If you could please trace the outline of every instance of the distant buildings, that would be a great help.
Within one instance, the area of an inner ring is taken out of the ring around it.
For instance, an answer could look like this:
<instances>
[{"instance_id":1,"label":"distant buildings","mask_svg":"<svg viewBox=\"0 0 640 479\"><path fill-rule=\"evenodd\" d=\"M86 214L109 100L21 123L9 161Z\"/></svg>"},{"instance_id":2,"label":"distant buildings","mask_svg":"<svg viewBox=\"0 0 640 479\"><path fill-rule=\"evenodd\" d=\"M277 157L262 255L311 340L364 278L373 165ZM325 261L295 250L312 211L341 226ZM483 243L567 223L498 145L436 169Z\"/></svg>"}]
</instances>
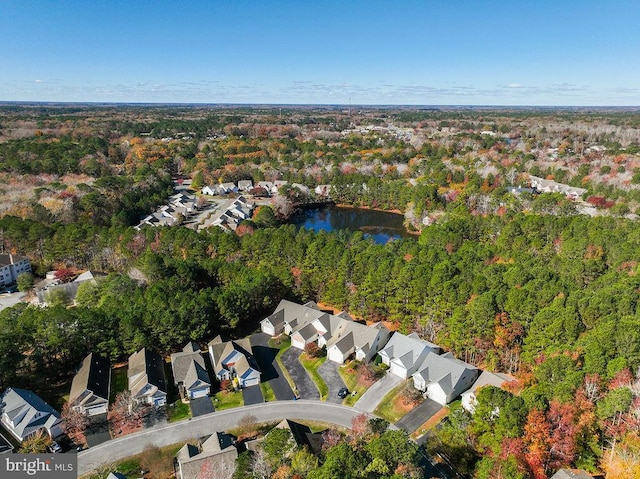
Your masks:
<instances>
[{"instance_id":1,"label":"distant buildings","mask_svg":"<svg viewBox=\"0 0 640 479\"><path fill-rule=\"evenodd\" d=\"M10 254L0 254L0 286L6 286L16 283L19 274L31 272L31 266L27 257Z\"/></svg>"},{"instance_id":2,"label":"distant buildings","mask_svg":"<svg viewBox=\"0 0 640 479\"><path fill-rule=\"evenodd\" d=\"M244 196L239 196L238 198L229 200L214 214L205 220L199 229L206 229L214 225L226 230L235 231L242 221L251 218L254 207L254 205L246 200Z\"/></svg>"},{"instance_id":3,"label":"distant buildings","mask_svg":"<svg viewBox=\"0 0 640 479\"><path fill-rule=\"evenodd\" d=\"M171 226L176 225L193 213L198 209L197 199L194 195L181 191L171 196L167 204L159 207L156 211L145 217L140 222L135 228L138 230L145 226Z\"/></svg>"},{"instance_id":4,"label":"distant buildings","mask_svg":"<svg viewBox=\"0 0 640 479\"><path fill-rule=\"evenodd\" d=\"M530 184L532 188L541 193L563 193L568 199L575 200L582 197L582 196L587 190L583 188L579 188L549 180L534 176L530 176Z\"/></svg>"}]
</instances>

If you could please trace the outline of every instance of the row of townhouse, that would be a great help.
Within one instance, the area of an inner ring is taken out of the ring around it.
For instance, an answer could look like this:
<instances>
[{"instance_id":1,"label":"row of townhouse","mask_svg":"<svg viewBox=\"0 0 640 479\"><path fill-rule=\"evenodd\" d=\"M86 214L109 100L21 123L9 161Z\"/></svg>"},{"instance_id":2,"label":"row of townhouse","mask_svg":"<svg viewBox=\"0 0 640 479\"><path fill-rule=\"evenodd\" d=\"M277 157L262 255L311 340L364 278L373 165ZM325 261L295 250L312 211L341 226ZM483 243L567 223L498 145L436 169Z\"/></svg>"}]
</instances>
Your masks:
<instances>
[{"instance_id":1,"label":"row of townhouse","mask_svg":"<svg viewBox=\"0 0 640 479\"><path fill-rule=\"evenodd\" d=\"M242 221L251 218L254 208L253 203L248 202L244 196L239 196L238 198L230 200L223 204L217 212L205 219L203 223L199 227L200 230L215 226L234 232Z\"/></svg>"},{"instance_id":2,"label":"row of townhouse","mask_svg":"<svg viewBox=\"0 0 640 479\"><path fill-rule=\"evenodd\" d=\"M561 193L571 200L575 200L581 198L582 196L587 190L583 188L575 187L566 184L558 183L554 181L530 175L530 187L541 193Z\"/></svg>"},{"instance_id":3,"label":"row of townhouse","mask_svg":"<svg viewBox=\"0 0 640 479\"><path fill-rule=\"evenodd\" d=\"M31 273L31 266L27 257L10 254L0 254L0 286L8 286L16 283L18 276L23 273Z\"/></svg>"},{"instance_id":4,"label":"row of townhouse","mask_svg":"<svg viewBox=\"0 0 640 479\"><path fill-rule=\"evenodd\" d=\"M326 347L328 360L341 364L351 355L355 355L357 360L370 361L389 338L390 332L382 323L369 326L356 322L345 311L335 316L322 311L314 301L302 305L283 299L279 304L274 313L261 321L261 330L267 334L275 336L283 332L291 336L292 346L303 350L309 342L317 342L320 347Z\"/></svg>"},{"instance_id":5,"label":"row of townhouse","mask_svg":"<svg viewBox=\"0 0 640 479\"><path fill-rule=\"evenodd\" d=\"M254 185L252 180L241 180L236 183L230 182L222 183L215 185L208 185L202 188L201 192L205 195L214 196L224 195L238 193L246 193L255 196L274 196L279 194L281 188L289 185L289 182L285 180L265 181L259 181ZM328 197L331 190L331 185L317 185L313 191L318 196ZM298 190L305 195L309 195L312 191L308 186L298 183L291 183L290 186Z\"/></svg>"},{"instance_id":6,"label":"row of townhouse","mask_svg":"<svg viewBox=\"0 0 640 479\"><path fill-rule=\"evenodd\" d=\"M177 224L183 219L194 213L198 208L197 200L194 195L184 192L180 192L171 196L167 204L159 207L156 211L145 217L141 221L135 228L138 230L145 226L171 226Z\"/></svg>"},{"instance_id":7,"label":"row of townhouse","mask_svg":"<svg viewBox=\"0 0 640 479\"><path fill-rule=\"evenodd\" d=\"M108 360L92 352L83 361L73 380L69 400L73 409L89 416L94 416L106 413L109 406L111 368ZM167 399L167 387L164 370L165 361L160 355L146 348L144 348L128 357L128 387L133 401L157 407L165 406ZM208 344L208 350L216 377L220 381L231 378L239 388L260 384L260 371L253 356L251 345L248 340L231 341L223 342L218 335ZM170 355L174 383L182 397L189 400L210 395L212 382L206 367L202 352L196 343L190 341L181 351Z\"/></svg>"},{"instance_id":8,"label":"row of townhouse","mask_svg":"<svg viewBox=\"0 0 640 479\"><path fill-rule=\"evenodd\" d=\"M398 333L392 333L382 324L378 323L368 326L357 322L345 312L335 315L321 311L316 303L310 302L301 305L282 299L274 313L261 321L261 330L265 333L274 336L284 333L290 336L292 346L302 350L311 342L317 342L318 346L326 348L328 360L341 364L351 356L360 361L371 361L377 353L385 365L389 366L389 373L405 379L412 378L414 387L439 404L444 405L463 395L464 404L471 410L475 400L474 392L481 386L489 384L501 386L509 377L485 372L478 379L479 369L456 358L450 353L443 354L439 346L421 339L414 333L408 336ZM462 394L471 391L466 397Z\"/></svg>"}]
</instances>

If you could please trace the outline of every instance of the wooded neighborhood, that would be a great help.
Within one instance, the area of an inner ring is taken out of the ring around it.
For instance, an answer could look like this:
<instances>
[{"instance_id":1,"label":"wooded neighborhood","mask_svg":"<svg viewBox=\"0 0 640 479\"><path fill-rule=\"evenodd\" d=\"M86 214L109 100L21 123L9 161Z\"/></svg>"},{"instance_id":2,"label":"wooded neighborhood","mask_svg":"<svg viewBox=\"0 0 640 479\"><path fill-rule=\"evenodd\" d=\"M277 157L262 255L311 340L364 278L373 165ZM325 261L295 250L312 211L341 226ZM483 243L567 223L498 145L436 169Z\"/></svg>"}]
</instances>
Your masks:
<instances>
[{"instance_id":1,"label":"wooded neighborhood","mask_svg":"<svg viewBox=\"0 0 640 479\"><path fill-rule=\"evenodd\" d=\"M157 477L178 473L186 479L200 466L223 477L309 477L424 477L426 469L435 477L548 478L570 469L615 477L638 455L640 388L639 280L640 130L637 113L613 110L446 109L304 108L221 108L18 106L0 109L0 284L0 388L7 399L0 409L7 447L25 451L82 447L79 458L90 457L97 444L237 408L281 401L318 401L364 414L346 430L328 424L301 424L323 437L319 451L288 435L249 419L232 430L212 431L170 451L148 450L134 460L158 464ZM349 219L374 211L399 217L403 234L383 224L357 224ZM322 228L306 228L303 219L312 214ZM233 434L235 444L223 445L221 434ZM131 472L114 463L108 472Z\"/></svg>"}]
</instances>

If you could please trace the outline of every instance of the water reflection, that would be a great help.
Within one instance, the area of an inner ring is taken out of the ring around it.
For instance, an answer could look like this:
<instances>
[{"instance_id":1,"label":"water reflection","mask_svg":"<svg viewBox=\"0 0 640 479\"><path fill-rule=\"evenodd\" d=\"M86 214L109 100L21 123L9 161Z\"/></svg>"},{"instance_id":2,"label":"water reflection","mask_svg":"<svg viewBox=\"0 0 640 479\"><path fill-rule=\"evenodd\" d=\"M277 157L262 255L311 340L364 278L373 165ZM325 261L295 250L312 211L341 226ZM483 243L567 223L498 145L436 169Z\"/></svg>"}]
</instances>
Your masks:
<instances>
[{"instance_id":1,"label":"water reflection","mask_svg":"<svg viewBox=\"0 0 640 479\"><path fill-rule=\"evenodd\" d=\"M403 225L403 216L399 214L356 208L345 208L332 205L320 208L307 210L292 219L292 223L307 229L318 231L323 230L327 231L346 230L353 232L359 231L363 232L365 237L373 239L377 244L384 244L393 239L411 237Z\"/></svg>"}]
</instances>

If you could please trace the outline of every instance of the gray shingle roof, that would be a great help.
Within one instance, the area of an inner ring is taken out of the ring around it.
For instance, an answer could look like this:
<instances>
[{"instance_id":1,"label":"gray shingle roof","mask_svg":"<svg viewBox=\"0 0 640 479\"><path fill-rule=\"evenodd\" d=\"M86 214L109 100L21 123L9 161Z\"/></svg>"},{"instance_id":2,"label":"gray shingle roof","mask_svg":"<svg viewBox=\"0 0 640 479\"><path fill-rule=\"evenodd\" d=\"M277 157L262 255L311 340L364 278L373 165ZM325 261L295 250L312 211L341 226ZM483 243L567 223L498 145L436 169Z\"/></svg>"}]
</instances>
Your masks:
<instances>
[{"instance_id":1,"label":"gray shingle roof","mask_svg":"<svg viewBox=\"0 0 640 479\"><path fill-rule=\"evenodd\" d=\"M237 457L237 450L233 445L233 438L226 434L217 432L212 435L198 447L186 443L177 453L176 458L179 464L179 470L182 474L180 479L198 479L202 477L209 477L219 479L230 479L235 469L235 461Z\"/></svg>"},{"instance_id":2,"label":"gray shingle roof","mask_svg":"<svg viewBox=\"0 0 640 479\"><path fill-rule=\"evenodd\" d=\"M428 383L438 383L446 394L449 395L455 392L459 381L467 370L477 370L476 367L459 360L454 357L451 353L447 353L441 356L431 352L426 357L422 364L414 375L418 375ZM462 392L458 390L458 394Z\"/></svg>"},{"instance_id":3,"label":"gray shingle roof","mask_svg":"<svg viewBox=\"0 0 640 479\"><path fill-rule=\"evenodd\" d=\"M0 397L0 415L4 416L6 414L7 419L13 423L13 427L5 423L6 425L14 434L22 439L34 433L42 428L46 429L48 432L61 423L60 414L37 395L31 391L17 388L9 388Z\"/></svg>"},{"instance_id":4,"label":"gray shingle roof","mask_svg":"<svg viewBox=\"0 0 640 479\"><path fill-rule=\"evenodd\" d=\"M582 470L559 469L550 479L594 479L591 475Z\"/></svg>"},{"instance_id":5,"label":"gray shingle roof","mask_svg":"<svg viewBox=\"0 0 640 479\"><path fill-rule=\"evenodd\" d=\"M205 362L198 345L194 342L190 342L184 347L182 352L171 354L171 362L175 386L182 382L184 387L188 389L194 385L197 379L209 385L212 383L206 370Z\"/></svg>"},{"instance_id":6,"label":"gray shingle roof","mask_svg":"<svg viewBox=\"0 0 640 479\"><path fill-rule=\"evenodd\" d=\"M106 358L94 353L90 353L83 361L82 365L74 377L68 402L73 403L77 400L87 391L91 392L94 397L93 399L89 393L82 398L81 402L87 405L93 402L97 399L108 400L109 396L110 376L110 362Z\"/></svg>"},{"instance_id":7,"label":"gray shingle roof","mask_svg":"<svg viewBox=\"0 0 640 479\"><path fill-rule=\"evenodd\" d=\"M148 384L152 385L160 391L166 394L166 388L162 357L158 354L144 348L133 354L129 358L128 376L129 382L129 389L134 397Z\"/></svg>"}]
</instances>

